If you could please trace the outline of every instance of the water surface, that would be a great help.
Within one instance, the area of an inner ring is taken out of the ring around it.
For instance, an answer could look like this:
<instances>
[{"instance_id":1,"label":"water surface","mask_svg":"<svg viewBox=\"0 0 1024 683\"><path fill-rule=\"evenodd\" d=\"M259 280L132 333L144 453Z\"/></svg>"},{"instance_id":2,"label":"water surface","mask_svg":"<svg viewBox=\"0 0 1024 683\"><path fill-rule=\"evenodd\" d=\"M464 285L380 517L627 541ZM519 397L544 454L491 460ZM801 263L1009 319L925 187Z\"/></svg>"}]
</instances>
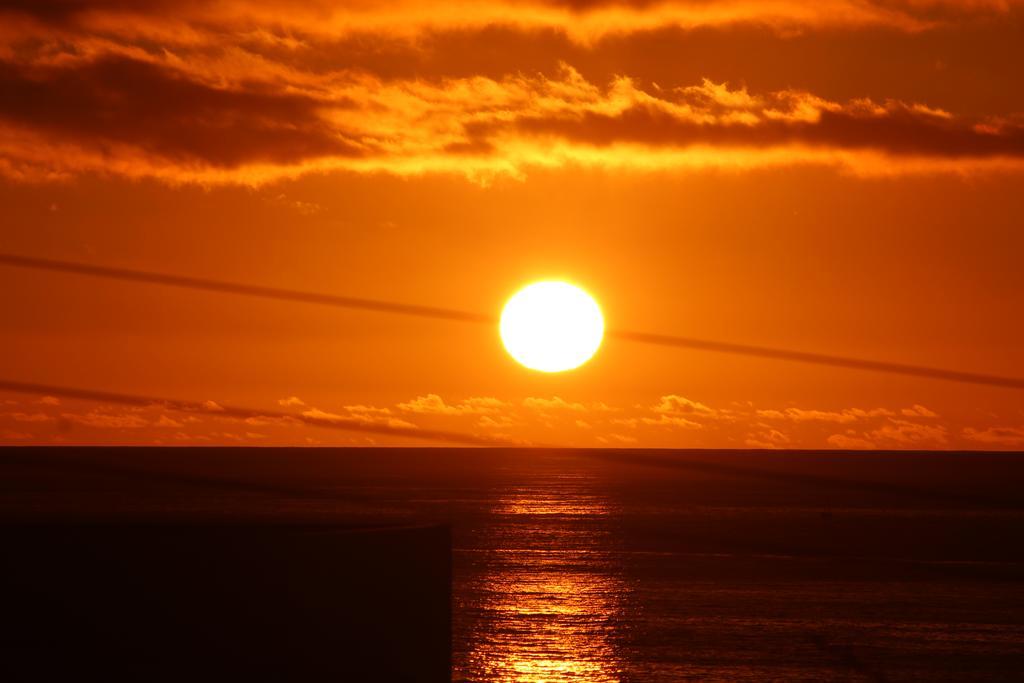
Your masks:
<instances>
[{"instance_id":1,"label":"water surface","mask_svg":"<svg viewBox=\"0 0 1024 683\"><path fill-rule=\"evenodd\" d=\"M296 514L341 513L351 518L414 518L449 522L454 544L453 660L455 680L535 683L565 681L995 681L1024 680L1024 455L929 453L848 453L418 449L117 449L5 451L10 462L23 462L15 487L0 480L0 511L39 507L43 491L48 512L68 518L99 502L105 511L188 510L273 519ZM49 456L65 459L60 469L38 464ZM118 477L125 468L139 470L128 480Z\"/></svg>"},{"instance_id":2,"label":"water surface","mask_svg":"<svg viewBox=\"0 0 1024 683\"><path fill-rule=\"evenodd\" d=\"M1006 455L906 454L512 452L508 453L401 451L367 466L359 475L375 482L378 501L453 523L455 543L455 674L459 681L904 680L1024 680L1024 500L1020 495L1024 458Z\"/></svg>"}]
</instances>

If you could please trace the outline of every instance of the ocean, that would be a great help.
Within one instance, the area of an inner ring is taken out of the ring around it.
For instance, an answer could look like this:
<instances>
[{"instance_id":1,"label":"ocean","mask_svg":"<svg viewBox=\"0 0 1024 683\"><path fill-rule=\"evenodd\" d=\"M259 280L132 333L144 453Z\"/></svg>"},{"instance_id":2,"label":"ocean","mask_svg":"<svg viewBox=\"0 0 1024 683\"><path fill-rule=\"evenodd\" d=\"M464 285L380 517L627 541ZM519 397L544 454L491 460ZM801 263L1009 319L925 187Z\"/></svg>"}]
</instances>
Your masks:
<instances>
[{"instance_id":1,"label":"ocean","mask_svg":"<svg viewBox=\"0 0 1024 683\"><path fill-rule=\"evenodd\" d=\"M1007 455L648 452L515 452L502 455L459 453L442 470L462 469L451 481L396 481L377 490L382 498L452 522L455 535L454 656L457 681L783 681L1024 680L1024 457Z\"/></svg>"},{"instance_id":2,"label":"ocean","mask_svg":"<svg viewBox=\"0 0 1024 683\"><path fill-rule=\"evenodd\" d=\"M453 668L456 681L922 681L1024 681L1024 454L897 453L431 449L136 449L139 459L167 474L183 463L217 462L207 473L240 482L221 493L223 507L253 503L257 484L273 483L292 491L264 509L267 516L303 509L343 510L355 516L436 520L451 524L453 540Z\"/></svg>"}]
</instances>

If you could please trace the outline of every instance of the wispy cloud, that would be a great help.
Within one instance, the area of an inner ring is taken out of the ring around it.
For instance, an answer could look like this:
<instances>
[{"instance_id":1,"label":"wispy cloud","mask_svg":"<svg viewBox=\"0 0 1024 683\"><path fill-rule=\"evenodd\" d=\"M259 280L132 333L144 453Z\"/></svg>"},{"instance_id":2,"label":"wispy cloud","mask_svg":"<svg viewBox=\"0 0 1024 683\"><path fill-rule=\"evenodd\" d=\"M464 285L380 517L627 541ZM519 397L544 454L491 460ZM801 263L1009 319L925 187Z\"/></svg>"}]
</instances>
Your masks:
<instances>
[{"instance_id":1,"label":"wispy cloud","mask_svg":"<svg viewBox=\"0 0 1024 683\"><path fill-rule=\"evenodd\" d=\"M750 434L744 441L745 445L752 448L765 449L780 449L791 445L792 441L790 437L777 429L767 429Z\"/></svg>"},{"instance_id":2,"label":"wispy cloud","mask_svg":"<svg viewBox=\"0 0 1024 683\"><path fill-rule=\"evenodd\" d=\"M680 427L686 429L698 429L702 428L702 424L698 422L682 417L665 414L660 414L657 418L647 417L640 418L639 422L645 425L654 426Z\"/></svg>"},{"instance_id":3,"label":"wispy cloud","mask_svg":"<svg viewBox=\"0 0 1024 683\"><path fill-rule=\"evenodd\" d=\"M258 184L318 171L385 172L401 175L450 172L481 181L501 175L521 178L532 170L573 166L641 171L710 168L738 169L817 164L869 175L1024 169L1024 119L1017 117L964 117L917 102L862 99L835 101L800 89L758 93L711 81L670 89L642 85L625 75L603 84L590 82L567 64L556 76L513 74L503 77L384 79L363 71L304 71L295 66L270 68L265 61L203 56L184 61L171 54L98 48L87 53L21 50L0 61L0 173L33 181L84 173L109 173L179 182Z\"/></svg>"},{"instance_id":4,"label":"wispy cloud","mask_svg":"<svg viewBox=\"0 0 1024 683\"><path fill-rule=\"evenodd\" d=\"M488 430L495 429L502 429L506 430L521 425L521 422L507 415L499 416L495 416L485 415L479 419L476 423L478 427Z\"/></svg>"},{"instance_id":5,"label":"wispy cloud","mask_svg":"<svg viewBox=\"0 0 1024 683\"><path fill-rule=\"evenodd\" d=\"M27 423L36 422L47 422L55 420L56 418L48 414L42 413L27 413L18 411L11 413L10 416L14 421Z\"/></svg>"},{"instance_id":6,"label":"wispy cloud","mask_svg":"<svg viewBox=\"0 0 1024 683\"><path fill-rule=\"evenodd\" d=\"M500 25L523 31L556 31L585 44L609 36L671 28L725 27L750 24L785 30L881 27L903 31L921 31L971 17L1005 15L1020 4L1017 0L818 0L812 3L798 0L719 0L715 2L608 0L487 0L422 2L418 0L365 0L342 3L326 0L309 0L298 4L281 0L213 0L208 2L156 0L94 0L90 2L6 0L0 7L11 27L21 31L88 32L141 39L158 39L180 45L207 45L223 32L243 36L248 40L295 51L326 40L352 35L413 39L427 32L474 31Z\"/></svg>"},{"instance_id":7,"label":"wispy cloud","mask_svg":"<svg viewBox=\"0 0 1024 683\"><path fill-rule=\"evenodd\" d=\"M881 441L900 446L945 446L948 442L948 433L945 426L916 423L900 419L890 419L889 422L870 432L869 436L876 442Z\"/></svg>"},{"instance_id":8,"label":"wispy cloud","mask_svg":"<svg viewBox=\"0 0 1024 683\"><path fill-rule=\"evenodd\" d=\"M873 450L878 447L873 441L856 435L856 433L851 431L844 434L832 434L826 440L828 445L835 448L843 450Z\"/></svg>"},{"instance_id":9,"label":"wispy cloud","mask_svg":"<svg viewBox=\"0 0 1024 683\"><path fill-rule=\"evenodd\" d=\"M1003 447L1019 447L1024 446L1024 427L992 427L985 429L980 429L969 427L963 430L963 436L970 441L990 446Z\"/></svg>"},{"instance_id":10,"label":"wispy cloud","mask_svg":"<svg viewBox=\"0 0 1024 683\"><path fill-rule=\"evenodd\" d=\"M343 423L354 422L365 424L375 424L400 429L417 429L418 425L403 419L392 417L389 410L366 410L367 406L353 406L364 410L360 411L352 411L346 410L345 414L335 413L312 407L302 412L302 416L311 420L318 421Z\"/></svg>"},{"instance_id":11,"label":"wispy cloud","mask_svg":"<svg viewBox=\"0 0 1024 683\"><path fill-rule=\"evenodd\" d=\"M882 408L869 409L849 408L838 411L830 410L808 409L791 407L784 410L771 409L757 410L756 414L760 417L771 420L787 420L799 422L817 421L822 422L832 422L842 424L851 423L877 417L889 417L895 415L894 411ZM919 415L914 411L913 416Z\"/></svg>"},{"instance_id":12,"label":"wispy cloud","mask_svg":"<svg viewBox=\"0 0 1024 683\"><path fill-rule=\"evenodd\" d=\"M161 415L157 421L153 423L155 427L180 428L184 425L182 422L166 415Z\"/></svg>"},{"instance_id":13,"label":"wispy cloud","mask_svg":"<svg viewBox=\"0 0 1024 683\"><path fill-rule=\"evenodd\" d=\"M115 429L139 429L150 425L149 421L136 413L113 413L94 410L83 414L66 412L61 414L62 418L76 424L89 427Z\"/></svg>"},{"instance_id":14,"label":"wispy cloud","mask_svg":"<svg viewBox=\"0 0 1024 683\"><path fill-rule=\"evenodd\" d=\"M431 415L446 415L450 416L465 415L487 415L497 413L504 405L503 401L490 397L471 397L455 404L448 404L438 394L428 394L397 405L399 409L407 412Z\"/></svg>"},{"instance_id":15,"label":"wispy cloud","mask_svg":"<svg viewBox=\"0 0 1024 683\"><path fill-rule=\"evenodd\" d=\"M654 413L672 416L688 415L714 418L722 416L722 411L711 408L704 404L679 395L672 394L661 397L658 404L650 408Z\"/></svg>"},{"instance_id":16,"label":"wispy cloud","mask_svg":"<svg viewBox=\"0 0 1024 683\"><path fill-rule=\"evenodd\" d=\"M919 404L916 404L909 408L905 408L900 411L903 416L912 417L937 418L938 414L935 412L924 406Z\"/></svg>"},{"instance_id":17,"label":"wispy cloud","mask_svg":"<svg viewBox=\"0 0 1024 683\"><path fill-rule=\"evenodd\" d=\"M76 400L52 407L31 399L18 405L36 405L37 411L12 406L0 415L0 438L11 443L28 441L47 442L68 437L85 442L140 442L171 439L184 443L246 443L301 444L312 438L323 441L311 428L338 425L380 430L383 435L434 434L461 434L467 442L580 446L738 447L761 448L913 449L954 448L1014 449L1024 447L1024 427L957 422L918 402L906 407L761 407L749 402L732 402L726 406L672 392L633 405L613 406L568 395L521 398L482 396L453 399L430 393L387 405L353 403L328 409L305 404L294 414L225 408L169 412L165 403L130 407L101 404L80 406ZM367 436L342 434L327 443L365 444Z\"/></svg>"},{"instance_id":18,"label":"wispy cloud","mask_svg":"<svg viewBox=\"0 0 1024 683\"><path fill-rule=\"evenodd\" d=\"M548 398L536 397L527 397L522 401L522 405L526 408L542 412L561 411L569 411L582 412L587 409L583 403L567 401L557 396Z\"/></svg>"}]
</instances>

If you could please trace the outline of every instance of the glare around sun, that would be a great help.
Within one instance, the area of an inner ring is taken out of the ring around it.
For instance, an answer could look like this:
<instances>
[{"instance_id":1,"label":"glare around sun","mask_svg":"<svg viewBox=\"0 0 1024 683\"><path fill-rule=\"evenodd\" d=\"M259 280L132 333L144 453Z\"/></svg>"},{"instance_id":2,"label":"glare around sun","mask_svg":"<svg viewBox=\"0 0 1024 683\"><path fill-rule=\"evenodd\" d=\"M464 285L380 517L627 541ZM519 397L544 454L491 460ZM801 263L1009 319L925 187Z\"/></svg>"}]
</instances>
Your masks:
<instances>
[{"instance_id":1,"label":"glare around sun","mask_svg":"<svg viewBox=\"0 0 1024 683\"><path fill-rule=\"evenodd\" d=\"M529 285L520 290L508 301L503 310L500 323L500 333L505 348L516 361L528 368L544 372L560 372L577 368L589 360L597 351L603 338L604 322L600 308L594 299L579 287L560 281L541 281Z\"/></svg>"}]
</instances>

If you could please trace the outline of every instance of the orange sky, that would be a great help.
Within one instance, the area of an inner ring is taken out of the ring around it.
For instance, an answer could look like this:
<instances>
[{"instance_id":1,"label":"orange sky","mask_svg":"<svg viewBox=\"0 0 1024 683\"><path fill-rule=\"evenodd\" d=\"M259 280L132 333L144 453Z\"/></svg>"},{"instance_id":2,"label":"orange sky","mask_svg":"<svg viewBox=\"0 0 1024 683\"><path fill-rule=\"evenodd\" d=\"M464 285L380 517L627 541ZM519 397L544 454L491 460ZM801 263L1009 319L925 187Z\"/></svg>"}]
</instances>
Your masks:
<instances>
[{"instance_id":1,"label":"orange sky","mask_svg":"<svg viewBox=\"0 0 1024 683\"><path fill-rule=\"evenodd\" d=\"M616 2L517 0L454 3L0 0L0 251L498 314L510 293L530 280L565 276L597 296L612 327L1006 375L1023 376L1024 216L1024 3L1013 0L899 0ZM250 299L0 267L0 378L342 417L408 429L453 431L507 442L586 446L1024 449L1024 392L609 341L588 365L560 376L529 372L513 362L490 327ZM404 437L339 432L281 420L232 418L3 393L0 397L0 443L327 444L414 444Z\"/></svg>"}]
</instances>

